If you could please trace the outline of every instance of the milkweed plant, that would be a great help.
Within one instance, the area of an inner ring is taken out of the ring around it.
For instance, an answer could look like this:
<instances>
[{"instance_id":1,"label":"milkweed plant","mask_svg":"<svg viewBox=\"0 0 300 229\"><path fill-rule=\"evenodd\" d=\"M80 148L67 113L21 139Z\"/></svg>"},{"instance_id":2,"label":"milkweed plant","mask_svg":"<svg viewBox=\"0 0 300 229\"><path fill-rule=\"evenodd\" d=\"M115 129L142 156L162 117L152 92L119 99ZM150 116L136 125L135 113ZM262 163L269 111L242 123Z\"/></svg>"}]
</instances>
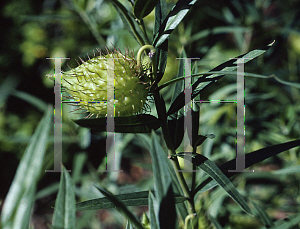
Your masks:
<instances>
[{"instance_id":1,"label":"milkweed plant","mask_svg":"<svg viewBox=\"0 0 300 229\"><path fill-rule=\"evenodd\" d=\"M277 227L278 223L272 221L264 209L253 199L238 188L231 178L243 171L237 171L237 157L218 166L210 157L197 150L205 141L216 136L212 133L199 133L200 106L194 101L200 98L200 92L210 85L214 85L217 81L228 75L237 75L240 67L237 63L237 59L243 59L244 64L267 52L273 45L275 41L231 59L206 72L199 72L195 64L197 60L189 59L183 50L179 60L179 69L176 77L162 81L169 63L167 62L169 39L175 29L198 0L179 0L168 13L166 0L141 0L129 1L132 7L128 10L119 0L111 0L110 4L114 6L123 22L125 28L139 45L137 53L128 48L123 51L118 47L99 49L78 60L78 66L61 72L61 86L64 100L68 100L79 111L86 113L85 117L73 120L79 126L103 133L112 132L115 136L113 145L118 146L126 137L127 132L133 134L150 152L152 160L153 185L151 190L132 192L115 195L114 191L95 183L94 187L99 191L99 198L91 199L76 203L74 181L67 171L62 171L58 192L55 204L51 228L76 228L76 212L87 212L94 210L116 208L127 220L126 228L152 229L193 228L223 228L215 216L203 210L206 205L204 197L201 204L197 203L199 194L205 196L207 192L214 188L230 197L244 214L261 221L263 228L288 228L299 223L300 214L293 216L286 221L286 226ZM16 174L15 181L36 183L42 163L45 147L44 141L47 137L50 128L53 109L49 107L38 127L26 151ZM28 228L31 204L20 206L34 195L36 186L29 187L19 199L14 197L20 190L17 185L12 186L1 214L2 228ZM245 169L268 158L300 145L300 139L271 146L246 154L242 162ZM146 32L144 20L153 10L155 11L153 37ZM130 210L131 206L145 206L149 209L143 213L142 217L138 217ZM174 88L170 105L167 106L161 90ZM34 173L25 168L25 161L31 165L27 167L36 168ZM113 129L108 129L109 120L113 121ZM243 73L250 76L264 77L257 74ZM47 76L54 80L59 74ZM26 174L28 181L20 178ZM60 115L60 111L55 111L55 116ZM108 161L111 166L115 161ZM110 173L109 167L105 172ZM281 81L275 77L281 83L288 83ZM108 96L110 91L113 96ZM190 125L186 124L190 119Z\"/></svg>"}]
</instances>

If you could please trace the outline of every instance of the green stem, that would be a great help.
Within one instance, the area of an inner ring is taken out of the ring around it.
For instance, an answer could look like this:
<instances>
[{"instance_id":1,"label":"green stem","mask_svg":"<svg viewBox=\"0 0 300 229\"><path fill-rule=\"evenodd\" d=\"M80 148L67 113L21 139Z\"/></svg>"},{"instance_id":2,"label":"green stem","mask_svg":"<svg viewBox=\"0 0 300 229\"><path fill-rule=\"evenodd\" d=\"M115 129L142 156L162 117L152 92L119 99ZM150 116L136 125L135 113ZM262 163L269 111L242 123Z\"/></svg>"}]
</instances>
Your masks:
<instances>
[{"instance_id":1,"label":"green stem","mask_svg":"<svg viewBox=\"0 0 300 229\"><path fill-rule=\"evenodd\" d=\"M191 200L192 198L191 204L193 213L196 213L195 207L194 194L194 190L196 186L196 172L197 168L195 164L193 164L192 180L191 191L190 190L191 196ZM197 147L193 147L193 154L197 152L196 151Z\"/></svg>"},{"instance_id":2,"label":"green stem","mask_svg":"<svg viewBox=\"0 0 300 229\"><path fill-rule=\"evenodd\" d=\"M143 51L147 50L145 49L150 49L150 51L155 53L156 51L156 49L151 45L145 45L143 46L139 49L139 50L137 54L137 65L139 66L141 63L141 58Z\"/></svg>"},{"instance_id":3,"label":"green stem","mask_svg":"<svg viewBox=\"0 0 300 229\"><path fill-rule=\"evenodd\" d=\"M147 35L146 30L143 19L141 19L139 23L141 29L146 39L147 44L150 44L150 42Z\"/></svg>"},{"instance_id":4,"label":"green stem","mask_svg":"<svg viewBox=\"0 0 300 229\"><path fill-rule=\"evenodd\" d=\"M167 146L169 150L169 155L173 155L176 154L171 138L170 133L168 128L166 111L164 101L160 94L156 89L153 94L154 96L156 106L158 115L161 122L163 135ZM191 198L191 194L189 190L186 182L181 170L177 157L172 157L172 163L174 168L181 187L185 196L186 196L193 202ZM189 209L189 213L192 214L193 204L190 203L191 207Z\"/></svg>"},{"instance_id":5,"label":"green stem","mask_svg":"<svg viewBox=\"0 0 300 229\"><path fill-rule=\"evenodd\" d=\"M166 108L164 100L158 90L156 89L157 90L153 90L153 95L155 100L155 104L157 109L158 116L161 121L163 135L167 146L169 150L169 156L172 155L176 154L175 150L168 127L167 120ZM190 205L189 212L191 214L195 212L194 203L190 192L185 179L181 171L179 170L181 170L177 157L172 157L172 163L179 181L180 185L182 188L184 195L188 197ZM141 58L142 54L146 49L150 49L150 53L151 52L155 53L156 49L151 45L143 45L139 50L137 54L137 65L141 65ZM152 65L153 69L154 79L156 79L157 75L156 58L155 54L152 59ZM158 82L154 81L154 88L157 88L157 83Z\"/></svg>"}]
</instances>

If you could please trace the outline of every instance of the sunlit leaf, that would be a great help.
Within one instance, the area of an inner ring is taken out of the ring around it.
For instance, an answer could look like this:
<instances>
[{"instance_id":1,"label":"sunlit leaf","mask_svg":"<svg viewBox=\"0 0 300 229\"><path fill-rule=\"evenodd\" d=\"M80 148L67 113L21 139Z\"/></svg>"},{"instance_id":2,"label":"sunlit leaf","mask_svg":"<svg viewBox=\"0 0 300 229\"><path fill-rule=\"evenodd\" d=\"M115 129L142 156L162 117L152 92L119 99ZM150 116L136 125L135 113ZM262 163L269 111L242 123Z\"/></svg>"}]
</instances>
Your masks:
<instances>
[{"instance_id":1,"label":"sunlit leaf","mask_svg":"<svg viewBox=\"0 0 300 229\"><path fill-rule=\"evenodd\" d=\"M33 135L27 147L21 160L10 188L5 200L1 214L2 229L21 228L27 229L30 221L30 215L34 201L34 197L37 183L42 171L43 161L49 136L50 127L53 121L53 110L52 106L49 106Z\"/></svg>"},{"instance_id":2,"label":"sunlit leaf","mask_svg":"<svg viewBox=\"0 0 300 229\"><path fill-rule=\"evenodd\" d=\"M153 46L158 47L166 40L177 26L182 20L188 12L190 8L197 0L179 0L169 13L162 24L154 40L153 45Z\"/></svg>"},{"instance_id":3,"label":"sunlit leaf","mask_svg":"<svg viewBox=\"0 0 300 229\"><path fill-rule=\"evenodd\" d=\"M64 169L62 173L61 171L61 176L60 180L59 189L55 203L55 207L53 215L53 222L52 226L55 228L75 228L76 219L75 202L75 191L73 182L68 172Z\"/></svg>"}]
</instances>

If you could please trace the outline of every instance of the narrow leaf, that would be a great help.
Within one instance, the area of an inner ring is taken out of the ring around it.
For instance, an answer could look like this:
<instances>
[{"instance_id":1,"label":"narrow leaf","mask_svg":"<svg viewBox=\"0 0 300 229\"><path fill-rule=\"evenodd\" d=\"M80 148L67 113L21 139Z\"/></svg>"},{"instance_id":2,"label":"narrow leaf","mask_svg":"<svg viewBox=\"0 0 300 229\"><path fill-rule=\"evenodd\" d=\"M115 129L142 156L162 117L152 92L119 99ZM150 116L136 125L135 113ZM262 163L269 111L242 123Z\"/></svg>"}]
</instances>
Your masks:
<instances>
[{"instance_id":1,"label":"narrow leaf","mask_svg":"<svg viewBox=\"0 0 300 229\"><path fill-rule=\"evenodd\" d=\"M155 8L155 22L154 27L153 36L156 36L167 15L167 5L166 0L159 0L159 1Z\"/></svg>"},{"instance_id":2,"label":"narrow leaf","mask_svg":"<svg viewBox=\"0 0 300 229\"><path fill-rule=\"evenodd\" d=\"M126 229L134 229L131 223L129 222L131 221L127 221Z\"/></svg>"},{"instance_id":3,"label":"narrow leaf","mask_svg":"<svg viewBox=\"0 0 300 229\"><path fill-rule=\"evenodd\" d=\"M111 1L121 18L123 22L124 26L127 31L129 31L132 36L141 46L145 45L145 41L147 40L143 35L143 33L137 24L137 23L134 19L134 18L122 4L117 0L111 0Z\"/></svg>"},{"instance_id":4,"label":"narrow leaf","mask_svg":"<svg viewBox=\"0 0 300 229\"><path fill-rule=\"evenodd\" d=\"M176 213L175 202L172 186L170 181L169 187L167 192L163 198L160 204L159 211L159 222L160 228L164 228L175 229L176 227L177 216Z\"/></svg>"},{"instance_id":5,"label":"narrow leaf","mask_svg":"<svg viewBox=\"0 0 300 229\"><path fill-rule=\"evenodd\" d=\"M172 9L165 19L160 28L157 35L156 36L153 43L153 46L158 47L166 40L177 26L182 20L188 12L190 8L197 0L179 0L176 4Z\"/></svg>"},{"instance_id":6,"label":"narrow leaf","mask_svg":"<svg viewBox=\"0 0 300 229\"><path fill-rule=\"evenodd\" d=\"M254 214L260 218L264 225L268 227L268 228L274 225L273 221L271 219L265 211L261 206L250 199L251 202L254 207L255 207Z\"/></svg>"},{"instance_id":7,"label":"narrow leaf","mask_svg":"<svg viewBox=\"0 0 300 229\"><path fill-rule=\"evenodd\" d=\"M164 196L167 192L169 187L165 185L171 182L170 174L169 176L168 166L165 160L166 157L167 159L167 155L164 151L160 145L156 135L154 131L152 131L151 138L150 151L152 159L152 163L154 176L155 188L156 197L160 202Z\"/></svg>"},{"instance_id":8,"label":"narrow leaf","mask_svg":"<svg viewBox=\"0 0 300 229\"><path fill-rule=\"evenodd\" d=\"M216 229L223 229L223 228L220 224L214 217L210 216L209 217L210 221L211 221L215 228Z\"/></svg>"},{"instance_id":9,"label":"narrow leaf","mask_svg":"<svg viewBox=\"0 0 300 229\"><path fill-rule=\"evenodd\" d=\"M156 212L159 222L160 228L171 228L169 229L175 228L176 220L176 212L174 196L172 186L172 181L168 167L168 164L166 160L167 156L166 154L160 145L158 140L154 131L152 131L151 137L150 154L151 152L153 170L154 176L154 184L156 199L159 205L159 212Z\"/></svg>"},{"instance_id":10,"label":"narrow leaf","mask_svg":"<svg viewBox=\"0 0 300 229\"><path fill-rule=\"evenodd\" d=\"M133 11L136 18L140 20L150 14L159 1L160 0L136 0L135 2Z\"/></svg>"},{"instance_id":11,"label":"narrow leaf","mask_svg":"<svg viewBox=\"0 0 300 229\"><path fill-rule=\"evenodd\" d=\"M245 54L243 54L237 57L225 62L211 70L210 72L215 71L232 71L236 69L237 69L237 58L245 58L243 63L246 63L262 54L268 50L274 43L275 41L270 44L266 46L259 49L253 50ZM202 90L209 85L214 82L215 82L224 76L224 74L213 74L206 77L199 77L197 81L192 85L192 94L191 99L194 99L200 92ZM185 100L185 95L183 90L171 105L167 113L168 116L172 114L180 109L186 105Z\"/></svg>"},{"instance_id":12,"label":"narrow leaf","mask_svg":"<svg viewBox=\"0 0 300 229\"><path fill-rule=\"evenodd\" d=\"M274 156L289 149L300 146L300 140L296 140L290 142L279 144L261 149L247 154L245 154L245 168L247 168L272 156ZM206 191L216 186L218 184L209 177L205 177L200 183L200 185L195 189L195 193L199 191L202 192ZM229 178L236 174L235 172L228 172L228 170L232 170L236 169L236 158L225 163L220 166L219 167L224 174Z\"/></svg>"},{"instance_id":13,"label":"narrow leaf","mask_svg":"<svg viewBox=\"0 0 300 229\"><path fill-rule=\"evenodd\" d=\"M186 154L182 153L180 154L176 154L176 156L183 157L181 158L187 159L199 168L201 169L219 184L232 198L232 199L236 201L244 211L252 215L252 213L247 203L231 182L218 167L214 163L204 156L200 154Z\"/></svg>"},{"instance_id":14,"label":"narrow leaf","mask_svg":"<svg viewBox=\"0 0 300 229\"><path fill-rule=\"evenodd\" d=\"M140 222L138 220L126 207L123 203L105 190L99 187L95 186L98 190L112 202L114 203L114 204L118 209L121 212L126 216L128 220L130 220L133 225L138 229L144 229L144 228Z\"/></svg>"},{"instance_id":15,"label":"narrow leaf","mask_svg":"<svg viewBox=\"0 0 300 229\"><path fill-rule=\"evenodd\" d=\"M182 188L179 182L174 168L170 161L171 160L166 157L163 157L163 158L166 162L172 181L173 187L174 192L177 193L183 197L184 195ZM182 219L184 220L188 214L188 210L187 203L185 202L177 203L177 200L178 202L176 195L178 194L174 194L175 196L175 200L177 204L176 206ZM141 134L137 134L137 135L142 142L144 143L146 148L150 148L151 139L150 138L148 135Z\"/></svg>"},{"instance_id":16,"label":"narrow leaf","mask_svg":"<svg viewBox=\"0 0 300 229\"><path fill-rule=\"evenodd\" d=\"M173 144L175 149L177 149L180 145L183 139L185 130L184 129L184 113L183 108L177 112L173 113L169 118L168 116L168 126ZM184 88L184 82L182 81L178 81L175 85L174 91L172 96L171 103L173 103L177 97L181 92ZM179 67L177 77L184 75L185 68L184 67L185 60L182 58L186 58L186 54L184 49L181 54L180 59Z\"/></svg>"},{"instance_id":17,"label":"narrow leaf","mask_svg":"<svg viewBox=\"0 0 300 229\"><path fill-rule=\"evenodd\" d=\"M157 82L159 82L162 78L165 71L166 63L167 65L168 47L168 40L166 40L158 47L156 47L156 56L157 64L156 62L158 72L157 73ZM153 33L153 37L155 37L159 31L159 29L163 23L164 20L167 14L167 5L166 0L160 0L156 7L155 8L155 23Z\"/></svg>"},{"instance_id":18,"label":"narrow leaf","mask_svg":"<svg viewBox=\"0 0 300 229\"><path fill-rule=\"evenodd\" d=\"M275 223L276 225L272 227L268 228L269 229L286 229L299 228L297 227L300 222L300 214L296 214L294 215L293 215L289 217L282 220L280 220ZM266 228L265 226L264 229Z\"/></svg>"},{"instance_id":19,"label":"narrow leaf","mask_svg":"<svg viewBox=\"0 0 300 229\"><path fill-rule=\"evenodd\" d=\"M150 219L150 223L151 229L157 229L161 228L159 227L158 218L156 214L156 213L159 209L159 207L156 199L151 191L149 193L149 207Z\"/></svg>"},{"instance_id":20,"label":"narrow leaf","mask_svg":"<svg viewBox=\"0 0 300 229\"><path fill-rule=\"evenodd\" d=\"M55 203L55 209L53 215L53 227L58 229L63 228L70 229L75 228L76 217L75 204L75 191L73 183L71 178L68 172L67 172L64 168L62 173L61 171L61 175L58 194Z\"/></svg>"},{"instance_id":21,"label":"narrow leaf","mask_svg":"<svg viewBox=\"0 0 300 229\"><path fill-rule=\"evenodd\" d=\"M135 206L148 205L148 199L149 191L141 191L143 192L138 192L126 194L117 195L113 196L123 203L124 206ZM101 209L105 209L114 208L116 207L114 203L108 198L106 197L102 197L104 198L94 199L82 202L76 204L76 211L92 210ZM176 203L181 203L183 202L188 199L184 196L178 194L174 194L175 202Z\"/></svg>"},{"instance_id":22,"label":"narrow leaf","mask_svg":"<svg viewBox=\"0 0 300 229\"><path fill-rule=\"evenodd\" d=\"M159 128L160 126L160 120L155 117L151 115L147 114L141 114L139 115L130 116L124 117L114 117L115 124L115 128L114 132L117 133L150 133L152 129L155 130ZM83 127L91 128L92 130L103 131L107 131L106 118L93 118L89 119L85 119L73 120L75 123Z\"/></svg>"},{"instance_id":23,"label":"narrow leaf","mask_svg":"<svg viewBox=\"0 0 300 229\"><path fill-rule=\"evenodd\" d=\"M42 170L44 156L49 136L53 112L52 106L48 106L48 108L34 133L30 140L29 144L26 149L18 167L14 179L4 202L1 214L1 220L2 228L8 229L13 228L28 228L31 211L34 201L34 197L37 183Z\"/></svg>"},{"instance_id":24,"label":"narrow leaf","mask_svg":"<svg viewBox=\"0 0 300 229\"><path fill-rule=\"evenodd\" d=\"M43 100L36 97L28 93L21 91L15 90L12 94L12 95L25 101L33 105L41 111L44 112L46 111L48 107L47 103L43 101Z\"/></svg>"},{"instance_id":25,"label":"narrow leaf","mask_svg":"<svg viewBox=\"0 0 300 229\"><path fill-rule=\"evenodd\" d=\"M261 149L247 154L245 154L245 168L247 168L270 157L295 147L300 146L300 140L294 140L296 141L292 141L285 143L279 144ZM228 176L232 176L237 173L228 172L228 170L232 170L236 169L236 158L232 160L227 162L221 165L220 168L224 173L230 175Z\"/></svg>"}]
</instances>

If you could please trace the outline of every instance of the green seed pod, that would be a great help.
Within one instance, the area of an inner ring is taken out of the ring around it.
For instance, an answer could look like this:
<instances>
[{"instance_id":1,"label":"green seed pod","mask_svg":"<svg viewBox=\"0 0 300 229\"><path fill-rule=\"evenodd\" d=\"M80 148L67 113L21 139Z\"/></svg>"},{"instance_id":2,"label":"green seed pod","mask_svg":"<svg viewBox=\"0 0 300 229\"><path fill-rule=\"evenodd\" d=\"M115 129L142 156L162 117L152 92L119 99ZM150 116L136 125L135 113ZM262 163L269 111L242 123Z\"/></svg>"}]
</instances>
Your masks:
<instances>
[{"instance_id":1,"label":"green seed pod","mask_svg":"<svg viewBox=\"0 0 300 229\"><path fill-rule=\"evenodd\" d=\"M127 50L124 56L120 51L115 50L111 51L107 49L105 56L100 53L100 55L86 61L81 60L82 64L75 68L63 73L62 85L80 107L90 113L89 117L96 115L96 117L106 117L107 113L107 80L109 64L108 59L114 58L114 100L115 116L128 116L142 112L146 104L146 100L149 92L150 81L148 76L149 72L149 65L146 69L144 64L138 65L137 61L134 57L134 55Z\"/></svg>"}]
</instances>

